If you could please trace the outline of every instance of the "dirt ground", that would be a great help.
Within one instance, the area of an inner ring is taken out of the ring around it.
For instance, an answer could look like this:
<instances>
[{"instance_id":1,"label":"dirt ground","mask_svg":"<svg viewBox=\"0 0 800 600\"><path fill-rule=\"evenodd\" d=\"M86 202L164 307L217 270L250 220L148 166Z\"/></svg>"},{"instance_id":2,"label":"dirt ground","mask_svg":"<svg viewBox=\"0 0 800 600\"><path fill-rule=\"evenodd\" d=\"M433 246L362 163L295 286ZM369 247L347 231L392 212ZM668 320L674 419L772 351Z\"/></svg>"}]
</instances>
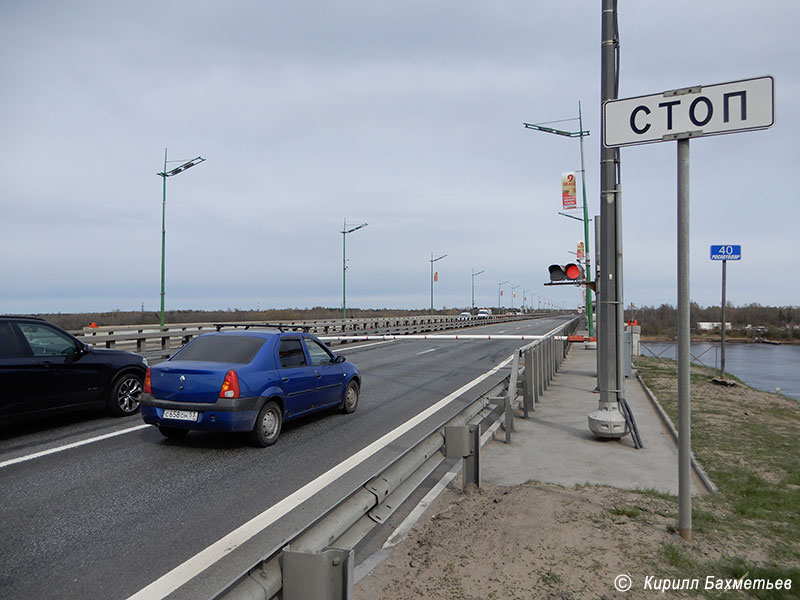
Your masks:
<instances>
[{"instance_id":1,"label":"dirt ground","mask_svg":"<svg viewBox=\"0 0 800 600\"><path fill-rule=\"evenodd\" d=\"M391 556L356 585L355 600L394 599L555 599L562 600L623 597L614 587L614 579L621 574L657 575L653 568L663 544L681 539L668 529L675 521L674 502L652 495L633 493L606 487L586 486L575 488L530 482L523 485L508 487L483 486L466 494L453 488L446 489L409 535L394 547Z\"/></svg>"}]
</instances>

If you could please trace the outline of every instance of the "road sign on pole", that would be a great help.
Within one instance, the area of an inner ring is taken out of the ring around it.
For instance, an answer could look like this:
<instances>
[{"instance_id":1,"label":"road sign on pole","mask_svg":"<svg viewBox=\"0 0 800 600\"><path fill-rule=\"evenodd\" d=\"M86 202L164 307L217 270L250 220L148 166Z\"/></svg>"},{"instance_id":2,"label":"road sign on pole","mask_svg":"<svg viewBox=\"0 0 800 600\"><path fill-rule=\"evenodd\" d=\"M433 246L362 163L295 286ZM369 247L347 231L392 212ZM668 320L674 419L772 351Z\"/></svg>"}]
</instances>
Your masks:
<instances>
[{"instance_id":1,"label":"road sign on pole","mask_svg":"<svg viewBox=\"0 0 800 600\"><path fill-rule=\"evenodd\" d=\"M720 368L722 375L722 381L725 382L725 358L726 336L726 284L727 278L726 269L728 260L741 260L741 245L723 244L723 245L710 245L710 259L714 261L722 261L722 288L721 311L721 359Z\"/></svg>"},{"instance_id":2,"label":"road sign on pole","mask_svg":"<svg viewBox=\"0 0 800 600\"><path fill-rule=\"evenodd\" d=\"M689 143L691 138L766 129L774 125L774 80L772 75L706 86L694 86L646 96L604 101L602 112L602 142L605 149L666 141L677 141L678 275L677 325L679 456L679 499L678 532L686 540L691 540L691 485L690 481L691 431L689 247ZM723 254L735 255L732 246L722 246ZM723 263L723 277L727 258L719 258Z\"/></svg>"},{"instance_id":3,"label":"road sign on pole","mask_svg":"<svg viewBox=\"0 0 800 600\"><path fill-rule=\"evenodd\" d=\"M771 75L756 78L705 86L696 86L649 95L603 102L603 126L602 137L603 145L610 148L713 135L717 135L769 128L775 123L774 98L774 80Z\"/></svg>"}]
</instances>

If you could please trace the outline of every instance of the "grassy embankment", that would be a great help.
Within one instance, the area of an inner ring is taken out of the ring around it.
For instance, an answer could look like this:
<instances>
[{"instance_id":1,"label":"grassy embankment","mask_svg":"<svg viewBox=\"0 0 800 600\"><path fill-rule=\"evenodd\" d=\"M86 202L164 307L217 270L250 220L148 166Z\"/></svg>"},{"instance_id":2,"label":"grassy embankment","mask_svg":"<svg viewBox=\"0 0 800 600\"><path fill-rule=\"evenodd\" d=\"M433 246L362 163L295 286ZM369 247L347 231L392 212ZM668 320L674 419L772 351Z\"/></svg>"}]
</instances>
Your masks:
<instances>
[{"instance_id":1,"label":"grassy embankment","mask_svg":"<svg viewBox=\"0 0 800 600\"><path fill-rule=\"evenodd\" d=\"M663 564L670 576L702 578L711 573L720 576L792 580L791 591L749 592L754 598L800 598L800 443L800 403L782 396L754 390L739 382L733 387L717 386L710 380L720 372L702 367L692 366L692 445L695 456L719 489L717 493L693 499L693 525L694 541L689 545L678 540L664 543L662 548ZM677 426L677 380L674 362L650 358L638 358L635 363L639 373ZM741 598L742 592L712 592L711 598Z\"/></svg>"}]
</instances>

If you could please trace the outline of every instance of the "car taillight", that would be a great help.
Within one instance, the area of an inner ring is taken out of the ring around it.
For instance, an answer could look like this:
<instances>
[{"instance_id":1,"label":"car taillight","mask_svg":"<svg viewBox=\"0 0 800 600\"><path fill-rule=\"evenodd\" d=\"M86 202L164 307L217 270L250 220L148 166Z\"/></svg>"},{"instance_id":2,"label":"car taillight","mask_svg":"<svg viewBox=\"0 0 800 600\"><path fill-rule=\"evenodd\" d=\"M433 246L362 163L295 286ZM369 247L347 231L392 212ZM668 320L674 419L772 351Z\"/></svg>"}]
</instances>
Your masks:
<instances>
[{"instance_id":1,"label":"car taillight","mask_svg":"<svg viewBox=\"0 0 800 600\"><path fill-rule=\"evenodd\" d=\"M239 384L237 373L233 370L229 370L226 374L219 395L220 398L239 398L240 393Z\"/></svg>"},{"instance_id":2,"label":"car taillight","mask_svg":"<svg viewBox=\"0 0 800 600\"><path fill-rule=\"evenodd\" d=\"M150 394L152 393L151 386L151 371L149 367L148 368L145 375L144 384L144 392Z\"/></svg>"}]
</instances>

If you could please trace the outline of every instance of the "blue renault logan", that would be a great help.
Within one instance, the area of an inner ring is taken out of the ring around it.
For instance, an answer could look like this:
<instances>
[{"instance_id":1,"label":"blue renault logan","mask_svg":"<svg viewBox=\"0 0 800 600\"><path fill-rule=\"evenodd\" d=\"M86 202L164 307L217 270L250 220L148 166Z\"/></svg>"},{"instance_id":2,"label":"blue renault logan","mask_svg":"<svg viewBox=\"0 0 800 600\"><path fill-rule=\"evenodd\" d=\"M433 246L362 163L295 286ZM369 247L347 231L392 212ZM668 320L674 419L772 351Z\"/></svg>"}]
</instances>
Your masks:
<instances>
[{"instance_id":1,"label":"blue renault logan","mask_svg":"<svg viewBox=\"0 0 800 600\"><path fill-rule=\"evenodd\" d=\"M284 422L314 412L335 407L346 413L356 411L362 381L357 368L343 357L335 355L317 337L304 332L254 328L222 330L219 325L217 332L201 335L190 342L168 360L148 369L141 399L141 412L145 422L154 425L168 438L182 437L192 430L228 432L249 432L253 445L265 447L276 442Z\"/></svg>"}]
</instances>

